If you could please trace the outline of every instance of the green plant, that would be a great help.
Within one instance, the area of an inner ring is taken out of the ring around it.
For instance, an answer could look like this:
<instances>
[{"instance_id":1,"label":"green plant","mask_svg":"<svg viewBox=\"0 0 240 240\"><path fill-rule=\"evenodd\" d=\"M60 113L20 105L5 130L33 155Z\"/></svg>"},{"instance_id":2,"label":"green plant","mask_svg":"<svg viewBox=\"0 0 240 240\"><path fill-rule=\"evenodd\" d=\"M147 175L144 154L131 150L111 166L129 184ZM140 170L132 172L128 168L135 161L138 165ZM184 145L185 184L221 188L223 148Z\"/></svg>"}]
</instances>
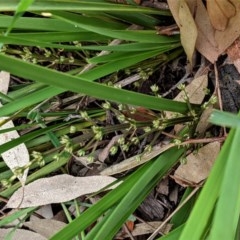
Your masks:
<instances>
[{"instance_id":1,"label":"green plant","mask_svg":"<svg viewBox=\"0 0 240 240\"><path fill-rule=\"evenodd\" d=\"M137 75L139 79L148 77L160 66L174 59L182 53L179 36L166 37L156 34L155 26L169 18L170 12L139 6L110 3L102 0L88 1L53 1L49 0L33 1L20 1L11 0L0 3L0 28L2 33L0 37L1 46L0 61L0 68L24 80L24 84L12 85L8 95L1 94L1 99L4 104L0 109L0 116L8 116L12 119L19 119L27 123L10 129L1 130L1 134L14 129L23 131L22 137L0 145L0 154L24 142L32 153L38 152L46 165L40 168L33 160L27 183L61 169L74 154L94 151L102 138L117 131L124 133L126 138L132 136L136 129L150 129L141 136L135 137L138 142L151 133L157 138L165 128L180 123L190 123L178 137L178 144L173 144L171 148L138 168L123 179L123 183L107 194L98 202L75 219L50 239L71 239L96 221L98 217L104 216L87 235L84 239L112 239L124 223L164 175L168 173L188 148L184 143L186 135L190 138L194 136L195 125L202 110L200 106L157 97L157 87L153 88L153 96L139 93L119 88L117 80L122 80L128 73ZM237 148L239 140L239 124L235 118L234 128L229 135L209 177L199 195L195 195L171 220L174 224L173 231L159 239L218 239L223 236L227 239L237 239L236 229L238 229L239 209L239 165L237 159ZM148 121L140 121L123 114L129 110L129 106L140 106L157 111L156 116ZM89 96L106 101L108 107L99 107L102 101L98 101L98 107L88 108L83 111L76 111L78 102ZM7 198L22 185L14 181L10 187L1 190L0 195ZM4 162L0 162L1 180L10 179L13 175L7 168ZM26 209L0 221L1 226L34 209ZM106 124L106 114L109 110L120 122L114 125ZM170 111L181 115L167 119L163 111ZM189 195L191 190L187 189L183 199ZM134 143L127 142L125 151ZM219 118L214 122L219 123ZM153 142L148 146L152 147ZM71 108L73 103L75 108Z\"/></svg>"}]
</instances>

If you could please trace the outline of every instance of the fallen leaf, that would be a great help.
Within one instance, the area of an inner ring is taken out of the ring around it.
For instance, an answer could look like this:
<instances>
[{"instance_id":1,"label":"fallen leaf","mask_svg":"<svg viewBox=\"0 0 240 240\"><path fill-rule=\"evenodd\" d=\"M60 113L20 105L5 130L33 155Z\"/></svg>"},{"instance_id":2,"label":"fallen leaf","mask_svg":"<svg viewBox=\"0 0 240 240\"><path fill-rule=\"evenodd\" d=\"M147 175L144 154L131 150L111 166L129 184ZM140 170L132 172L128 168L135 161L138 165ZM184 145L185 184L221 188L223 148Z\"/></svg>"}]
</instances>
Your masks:
<instances>
[{"instance_id":1,"label":"fallen leaf","mask_svg":"<svg viewBox=\"0 0 240 240\"><path fill-rule=\"evenodd\" d=\"M195 104L201 104L206 94L206 90L208 82L208 78L207 74L205 74L201 76L194 79L186 86L184 91L182 90L174 99L174 100L182 102L186 102L185 97L186 99L186 94L187 94L189 102ZM176 124L174 127L174 129L176 133L180 131L184 126L183 124ZM174 113L170 112L165 112L165 114L167 118L171 118L174 117Z\"/></svg>"},{"instance_id":2,"label":"fallen leaf","mask_svg":"<svg viewBox=\"0 0 240 240\"><path fill-rule=\"evenodd\" d=\"M211 115L213 110L213 106L211 105L206 109L204 110L199 120L195 131L198 135L199 138L204 137L204 135L207 129L212 125L209 121L210 115Z\"/></svg>"},{"instance_id":3,"label":"fallen leaf","mask_svg":"<svg viewBox=\"0 0 240 240\"><path fill-rule=\"evenodd\" d=\"M104 176L75 177L65 174L61 174L63 175L59 175L47 178L43 178L35 181L25 186L24 190L21 188L16 191L9 200L7 204L7 208L15 208L17 207L22 208L39 206L48 204L53 203L59 203L69 201L78 197L82 195L93 193L98 191L115 181L116 179L112 177ZM24 197L22 195L24 191Z\"/></svg>"},{"instance_id":4,"label":"fallen leaf","mask_svg":"<svg viewBox=\"0 0 240 240\"><path fill-rule=\"evenodd\" d=\"M193 56L194 50L195 52L195 47L197 36L198 34L196 25L188 6L185 0L180 0L179 11L179 18L180 22L179 26L180 30L180 34L181 42L189 61L192 67Z\"/></svg>"},{"instance_id":5,"label":"fallen leaf","mask_svg":"<svg viewBox=\"0 0 240 240\"><path fill-rule=\"evenodd\" d=\"M202 0L185 0L188 5L193 18L197 27L197 31L196 48L199 52L211 62L214 63L222 53L224 53L229 46L239 37L240 33L240 28L238 27L240 20L240 1L236 0L207 0L208 12L204 5ZM180 26L180 13L179 8L181 0L168 0L169 7L178 26ZM189 25L189 29L186 29L190 32L193 31L194 25ZM186 50L184 46L185 52Z\"/></svg>"},{"instance_id":6,"label":"fallen leaf","mask_svg":"<svg viewBox=\"0 0 240 240\"><path fill-rule=\"evenodd\" d=\"M190 63L192 66L193 55L197 38L197 34L198 34L196 25L191 12L189 8L189 6L185 0L177 0L179 1L173 0L168 0L169 7L173 15L176 22L180 29L180 34L181 42ZM194 7L194 6L195 5L191 4L192 12Z\"/></svg>"},{"instance_id":7,"label":"fallen leaf","mask_svg":"<svg viewBox=\"0 0 240 240\"><path fill-rule=\"evenodd\" d=\"M185 91L181 91L174 99L174 100L183 102L186 96L185 92L187 93L190 103L195 104L201 104L206 94L206 90L208 82L208 78L207 74L206 74L194 79L190 82L190 84L185 87Z\"/></svg>"},{"instance_id":8,"label":"fallen leaf","mask_svg":"<svg viewBox=\"0 0 240 240\"><path fill-rule=\"evenodd\" d=\"M28 227L29 229L34 231L47 238L48 239L60 230L67 225L68 224L66 224L62 222L50 219L34 219L30 221L24 223L24 226Z\"/></svg>"},{"instance_id":9,"label":"fallen leaf","mask_svg":"<svg viewBox=\"0 0 240 240\"><path fill-rule=\"evenodd\" d=\"M53 213L52 206L53 205L50 204L42 206L35 211L33 212L37 214L32 214L30 217L30 221L34 220L35 219L39 219L38 215L39 217L39 215L45 219L50 219L54 217Z\"/></svg>"},{"instance_id":10,"label":"fallen leaf","mask_svg":"<svg viewBox=\"0 0 240 240\"><path fill-rule=\"evenodd\" d=\"M183 186L196 185L200 184L199 183L207 178L215 160L220 150L220 143L216 141L211 143L210 143L199 149L197 153L192 153L187 156L186 160L186 164L181 164L177 169L174 174L173 178L174 178L176 182Z\"/></svg>"},{"instance_id":11,"label":"fallen leaf","mask_svg":"<svg viewBox=\"0 0 240 240\"><path fill-rule=\"evenodd\" d=\"M161 221L151 221L153 222L148 222L135 224L135 226L132 232L131 231L132 236L139 236L147 234L150 234L154 232L163 222ZM172 226L172 224L166 224L159 230L163 233L166 234L171 230ZM129 237L128 233L119 232L121 233L117 234L117 237L122 238L128 238Z\"/></svg>"},{"instance_id":12,"label":"fallen leaf","mask_svg":"<svg viewBox=\"0 0 240 240\"><path fill-rule=\"evenodd\" d=\"M221 53L218 48L215 39L215 30L211 24L210 21L209 16L205 7L203 4L202 0L197 0L197 7L195 17L196 24L198 29L198 35L196 43L196 49L212 63L216 61L218 57Z\"/></svg>"},{"instance_id":13,"label":"fallen leaf","mask_svg":"<svg viewBox=\"0 0 240 240\"><path fill-rule=\"evenodd\" d=\"M25 144L21 144L1 154L4 161L10 169L14 172L14 170L20 167L26 166L29 162L29 154ZM0 74L0 91L5 94L7 93L10 79L10 74L7 72L1 71ZM0 135L0 144L3 144L8 142L19 137L19 135L17 131L14 130L12 131L1 134ZM18 178L23 186L25 182L27 177L28 169L26 169L23 173L22 175L18 175ZM0 128L0 130L14 127L14 125L12 121L8 121L7 123L3 124ZM4 121L8 118L2 117L0 121ZM0 107L2 106L0 102Z\"/></svg>"},{"instance_id":14,"label":"fallen leaf","mask_svg":"<svg viewBox=\"0 0 240 240\"><path fill-rule=\"evenodd\" d=\"M154 146L150 152L137 155L129 158L117 164L115 164L107 168L100 172L101 175L112 175L126 171L134 168L137 166L141 165L146 162L149 161L161 153L162 153L174 146L174 144L173 143L169 143L165 145L158 145Z\"/></svg>"},{"instance_id":15,"label":"fallen leaf","mask_svg":"<svg viewBox=\"0 0 240 240\"><path fill-rule=\"evenodd\" d=\"M233 62L234 65L240 74L240 38L238 38L227 50L228 58L229 58L231 62Z\"/></svg>"},{"instance_id":16,"label":"fallen leaf","mask_svg":"<svg viewBox=\"0 0 240 240\"><path fill-rule=\"evenodd\" d=\"M208 14L210 18L211 23L214 28L218 30L223 31L226 29L228 23L228 19L224 14L218 4L216 4L215 0L207 0L207 8ZM223 1L227 1L225 0L220 0Z\"/></svg>"},{"instance_id":17,"label":"fallen leaf","mask_svg":"<svg viewBox=\"0 0 240 240\"><path fill-rule=\"evenodd\" d=\"M217 4L220 8L223 13L227 18L231 18L232 17L236 14L236 10L234 5L230 2L232 1L226 0L215 0Z\"/></svg>"},{"instance_id":18,"label":"fallen leaf","mask_svg":"<svg viewBox=\"0 0 240 240\"><path fill-rule=\"evenodd\" d=\"M9 239L13 240L32 240L30 239L39 240L46 240L48 239L44 237L37 233L31 231L20 229L9 228L7 229L0 229L0 239L8 239L10 238L6 238L10 235L12 237ZM10 233L11 231L12 233L12 234Z\"/></svg>"}]
</instances>

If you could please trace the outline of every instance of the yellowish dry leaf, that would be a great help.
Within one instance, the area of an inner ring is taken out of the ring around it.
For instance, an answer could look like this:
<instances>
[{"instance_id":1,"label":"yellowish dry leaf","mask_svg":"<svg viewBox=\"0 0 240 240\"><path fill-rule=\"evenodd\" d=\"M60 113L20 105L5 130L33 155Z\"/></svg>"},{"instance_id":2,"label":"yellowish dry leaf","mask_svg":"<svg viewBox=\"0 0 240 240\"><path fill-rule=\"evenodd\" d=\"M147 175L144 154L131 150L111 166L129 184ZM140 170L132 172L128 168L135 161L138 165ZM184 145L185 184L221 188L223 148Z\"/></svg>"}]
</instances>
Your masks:
<instances>
[{"instance_id":1,"label":"yellowish dry leaf","mask_svg":"<svg viewBox=\"0 0 240 240\"><path fill-rule=\"evenodd\" d=\"M196 41L197 37L197 28L191 12L187 3L185 0L177 0L179 1L173 0L168 0L168 3L176 22L178 25L180 29L180 34L181 42L190 63L192 66L193 55L195 48ZM192 10L194 6L195 5L191 5Z\"/></svg>"},{"instance_id":2,"label":"yellowish dry leaf","mask_svg":"<svg viewBox=\"0 0 240 240\"><path fill-rule=\"evenodd\" d=\"M179 11L180 27L180 34L181 42L189 61L192 67L193 55L193 54L195 50L195 46L198 32L197 33L197 28L194 20L187 4L185 1L186 0L180 0Z\"/></svg>"}]
</instances>

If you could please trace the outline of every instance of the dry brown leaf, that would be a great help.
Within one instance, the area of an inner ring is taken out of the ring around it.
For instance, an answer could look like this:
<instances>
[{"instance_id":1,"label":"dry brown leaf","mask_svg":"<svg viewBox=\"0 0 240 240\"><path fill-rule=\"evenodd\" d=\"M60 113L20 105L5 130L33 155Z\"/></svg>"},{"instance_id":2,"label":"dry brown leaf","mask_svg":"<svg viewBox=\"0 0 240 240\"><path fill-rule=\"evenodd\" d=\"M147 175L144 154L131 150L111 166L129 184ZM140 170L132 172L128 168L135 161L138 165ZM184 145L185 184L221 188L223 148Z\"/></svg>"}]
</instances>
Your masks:
<instances>
[{"instance_id":1,"label":"dry brown leaf","mask_svg":"<svg viewBox=\"0 0 240 240\"><path fill-rule=\"evenodd\" d=\"M240 38L238 38L227 50L228 58L229 58L231 62L233 62L234 65L240 74Z\"/></svg>"},{"instance_id":2,"label":"dry brown leaf","mask_svg":"<svg viewBox=\"0 0 240 240\"><path fill-rule=\"evenodd\" d=\"M159 221L154 221L156 222L151 222L141 223L135 224L135 226L132 232L130 233L134 236L140 236L146 234L150 234L154 232L163 222ZM171 230L172 226L172 224L166 224L159 230L163 233L166 234ZM126 233L120 233L116 236L118 237L118 236L123 238L127 238L129 235Z\"/></svg>"},{"instance_id":3,"label":"dry brown leaf","mask_svg":"<svg viewBox=\"0 0 240 240\"><path fill-rule=\"evenodd\" d=\"M69 201L78 197L82 195L93 193L98 191L115 181L116 179L112 177L104 176L75 177L65 174L61 174L63 175L59 175L47 178L43 178L35 181L25 186L24 189L24 196L22 196L23 192L23 189L21 188L16 191L9 200L7 204L7 208L15 208L17 207L22 208L39 206L48 204L53 203L59 203Z\"/></svg>"},{"instance_id":4,"label":"dry brown leaf","mask_svg":"<svg viewBox=\"0 0 240 240\"><path fill-rule=\"evenodd\" d=\"M228 19L224 14L218 4L216 4L215 0L207 0L207 8L208 14L210 18L211 23L214 28L220 31L224 31L226 28L228 23ZM227 0L223 0L221 1L225 1Z\"/></svg>"},{"instance_id":5,"label":"dry brown leaf","mask_svg":"<svg viewBox=\"0 0 240 240\"><path fill-rule=\"evenodd\" d=\"M24 227L25 226L48 239L60 230L67 225L68 224L66 224L62 222L50 219L34 219L30 221L24 223Z\"/></svg>"},{"instance_id":6,"label":"dry brown leaf","mask_svg":"<svg viewBox=\"0 0 240 240\"><path fill-rule=\"evenodd\" d=\"M177 169L175 172L173 177L177 183L184 186L195 185L199 184L199 183L207 178L213 164L220 150L220 143L216 141L208 144L203 147L199 149L197 153L192 153L187 156L187 159L186 164L181 164Z\"/></svg>"},{"instance_id":7,"label":"dry brown leaf","mask_svg":"<svg viewBox=\"0 0 240 240\"><path fill-rule=\"evenodd\" d=\"M204 5L202 0L186 0L193 16L196 24L198 33L196 43L196 49L205 57L211 62L214 63L218 58L240 35L240 30L239 26L240 18L240 1L236 0L218 0L216 3L216 0L208 0L208 7L209 15ZM178 26L180 25L179 8L181 0L167 0L171 11ZM188 30L190 33L190 26ZM213 22L213 25L210 23Z\"/></svg>"},{"instance_id":8,"label":"dry brown leaf","mask_svg":"<svg viewBox=\"0 0 240 240\"><path fill-rule=\"evenodd\" d=\"M234 16L236 12L235 6L229 1L227 0L215 0L217 4L220 8L224 15L228 18L230 18Z\"/></svg>"},{"instance_id":9,"label":"dry brown leaf","mask_svg":"<svg viewBox=\"0 0 240 240\"><path fill-rule=\"evenodd\" d=\"M209 123L209 118L212 113L213 109L213 106L212 105L210 106L206 109L203 112L197 125L195 132L197 132L197 133L199 137L203 137L205 133L205 132L211 125L210 121Z\"/></svg>"},{"instance_id":10,"label":"dry brown leaf","mask_svg":"<svg viewBox=\"0 0 240 240\"><path fill-rule=\"evenodd\" d=\"M1 154L4 161L7 165L14 173L15 168L26 166L29 162L29 154L25 144L21 144ZM5 94L7 93L10 79L10 74L7 72L1 71L0 74L0 91ZM14 130L14 131L7 132L2 134L0 134L0 144L3 144L14 139L18 138L19 136L18 132ZM23 174L18 176L18 178L22 184L23 186L25 182L27 177L28 169L26 169ZM0 128L0 129L13 128L14 126L13 122L11 121L6 122L8 123L3 124ZM0 121L3 121L7 119L1 116ZM2 106L0 102L0 107Z\"/></svg>"},{"instance_id":11,"label":"dry brown leaf","mask_svg":"<svg viewBox=\"0 0 240 240\"><path fill-rule=\"evenodd\" d=\"M225 31L216 31L215 34L215 39L218 45L219 50L221 53L225 51L240 35L240 30L239 26L240 20L240 1L236 0L232 0L232 2L235 2L236 12L235 16L229 19L228 25Z\"/></svg>"},{"instance_id":12,"label":"dry brown leaf","mask_svg":"<svg viewBox=\"0 0 240 240\"><path fill-rule=\"evenodd\" d=\"M48 239L44 237L37 233L31 231L20 229L9 228L7 229L0 229L0 239L7 239L8 234L12 231L13 234L9 236L13 236L9 239L14 240L46 240Z\"/></svg>"},{"instance_id":13,"label":"dry brown leaf","mask_svg":"<svg viewBox=\"0 0 240 240\"><path fill-rule=\"evenodd\" d=\"M196 23L198 30L198 36L197 40L196 45L197 50L203 55L211 62L215 62L220 54L219 50L218 50L216 41L215 40L215 31L210 22L210 20L206 9L202 2L202 0L197 0L197 8L195 18Z\"/></svg>"}]
</instances>

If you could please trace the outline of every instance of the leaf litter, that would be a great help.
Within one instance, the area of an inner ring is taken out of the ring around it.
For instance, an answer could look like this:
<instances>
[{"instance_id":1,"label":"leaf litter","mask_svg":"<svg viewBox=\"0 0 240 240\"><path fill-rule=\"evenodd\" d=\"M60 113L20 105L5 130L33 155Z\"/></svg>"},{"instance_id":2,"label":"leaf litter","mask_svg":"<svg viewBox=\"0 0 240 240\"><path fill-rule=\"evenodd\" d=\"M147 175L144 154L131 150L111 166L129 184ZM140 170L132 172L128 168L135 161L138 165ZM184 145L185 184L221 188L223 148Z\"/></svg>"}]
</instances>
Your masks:
<instances>
[{"instance_id":1,"label":"leaf litter","mask_svg":"<svg viewBox=\"0 0 240 240\"><path fill-rule=\"evenodd\" d=\"M7 208L22 208L45 205L52 203L59 203L69 201L83 195L93 193L98 191L112 183L116 180L115 178L106 176L98 176L80 177L76 177L65 174L63 174L50 177L46 178L42 178L31 183L25 186L24 189L20 188L12 195L7 204Z\"/></svg>"}]
</instances>

